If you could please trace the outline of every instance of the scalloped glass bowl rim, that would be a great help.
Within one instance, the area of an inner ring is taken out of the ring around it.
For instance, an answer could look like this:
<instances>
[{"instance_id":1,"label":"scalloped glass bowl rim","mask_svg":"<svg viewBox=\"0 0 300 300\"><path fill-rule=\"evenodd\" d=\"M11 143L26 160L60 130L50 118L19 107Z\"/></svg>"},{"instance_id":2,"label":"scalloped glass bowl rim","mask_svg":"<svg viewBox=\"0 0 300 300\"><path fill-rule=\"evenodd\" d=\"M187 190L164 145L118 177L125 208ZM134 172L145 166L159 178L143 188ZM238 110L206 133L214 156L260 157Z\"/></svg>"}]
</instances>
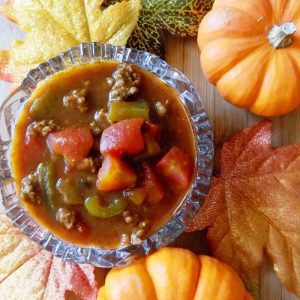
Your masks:
<instances>
[{"instance_id":1,"label":"scalloped glass bowl rim","mask_svg":"<svg viewBox=\"0 0 300 300\"><path fill-rule=\"evenodd\" d=\"M212 173L214 152L213 145L213 137L209 120L205 112L200 98L193 86L183 73L173 68L159 57L147 52L108 44L90 43L82 43L77 47L71 48L67 51L39 65L28 73L21 86L11 93L1 106L1 121L7 119L6 112L11 112L11 116L6 124L8 132L9 140L7 141L1 136L0 148L5 161L4 166L0 168L0 178L4 180L1 184L1 191L5 208L5 213L22 232L51 253L68 261L80 263L89 263L96 266L105 267L110 267L127 264L147 254L152 251L168 244L175 240L184 230L187 221L194 217L200 208L200 203L204 198L208 190ZM136 246L129 246L117 249L108 250L94 247L83 247L65 242L53 235L46 229L39 226L25 210L16 197L9 168L9 143L13 129L13 124L22 104L30 95L35 88L38 82L57 72L80 64L93 63L108 60L132 63L156 75L163 81L176 90L185 109L189 115L194 132L197 153L195 177L192 185L181 205L176 211L166 225L161 228L143 241L142 245ZM9 196L7 190L11 190Z\"/></svg>"}]
</instances>

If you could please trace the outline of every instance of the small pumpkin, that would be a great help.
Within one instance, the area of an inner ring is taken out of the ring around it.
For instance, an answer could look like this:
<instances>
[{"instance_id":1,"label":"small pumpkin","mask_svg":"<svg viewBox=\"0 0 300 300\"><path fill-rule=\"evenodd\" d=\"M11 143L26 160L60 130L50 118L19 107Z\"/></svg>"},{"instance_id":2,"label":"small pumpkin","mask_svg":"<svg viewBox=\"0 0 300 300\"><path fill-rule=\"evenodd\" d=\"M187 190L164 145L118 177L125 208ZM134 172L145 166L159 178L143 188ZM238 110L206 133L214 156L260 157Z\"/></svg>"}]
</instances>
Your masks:
<instances>
[{"instance_id":1,"label":"small pumpkin","mask_svg":"<svg viewBox=\"0 0 300 300\"><path fill-rule=\"evenodd\" d=\"M198 44L201 51L201 63L205 75L212 83L216 84L218 90L225 99L236 106L250 109L255 114L266 116L279 116L290 112L300 107L300 0L216 0L212 9L201 22L198 33Z\"/></svg>"},{"instance_id":2,"label":"small pumpkin","mask_svg":"<svg viewBox=\"0 0 300 300\"><path fill-rule=\"evenodd\" d=\"M211 257L202 255L197 256L189 250L177 248L170 248L166 247L161 249L150 255L133 263L129 266L114 268L107 275L104 286L100 288L98 295L97 300L131 300L135 299L144 300L224 300L250 300L253 298L246 291L243 283L235 271L227 265Z\"/></svg>"}]
</instances>

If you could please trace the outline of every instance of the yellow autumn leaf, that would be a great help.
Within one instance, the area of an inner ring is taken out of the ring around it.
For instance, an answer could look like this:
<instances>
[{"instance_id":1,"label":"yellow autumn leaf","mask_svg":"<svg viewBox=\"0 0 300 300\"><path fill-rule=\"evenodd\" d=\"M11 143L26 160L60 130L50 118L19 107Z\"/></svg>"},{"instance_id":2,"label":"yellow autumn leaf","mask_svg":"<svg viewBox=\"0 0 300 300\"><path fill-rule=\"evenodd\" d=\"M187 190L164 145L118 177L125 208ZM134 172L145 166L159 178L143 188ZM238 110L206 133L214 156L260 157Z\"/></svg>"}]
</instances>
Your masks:
<instances>
[{"instance_id":1,"label":"yellow autumn leaf","mask_svg":"<svg viewBox=\"0 0 300 300\"><path fill-rule=\"evenodd\" d=\"M103 0L99 1L95 0L84 0L86 9L90 35L92 41L107 42L116 45L125 46L126 43L137 23L141 6L140 0L123 1L110 6L104 10L100 10L99 7L103 2Z\"/></svg>"},{"instance_id":2,"label":"yellow autumn leaf","mask_svg":"<svg viewBox=\"0 0 300 300\"><path fill-rule=\"evenodd\" d=\"M0 79L12 81L16 87L25 76L28 71L37 65L82 42L93 42L110 43L116 45L124 46L136 25L141 7L141 0L125 0L110 6L105 9L101 9L104 0L72 0L72 4L67 0L6 0L0 7L0 12L9 19L15 22L27 33L27 37L25 41L18 40L14 42L10 51L0 51Z\"/></svg>"},{"instance_id":3,"label":"yellow autumn leaf","mask_svg":"<svg viewBox=\"0 0 300 300\"><path fill-rule=\"evenodd\" d=\"M11 57L13 64L35 64L40 63L58 54L59 53L77 45L81 42L92 42L111 43L124 46L132 31L136 25L138 19L140 7L140 0L125 0L110 6L102 11L101 6L103 0L72 0L72 6L68 0L59 1L55 0L14 0L12 4L14 17L19 25L27 34L27 39L23 41L16 40L13 44L11 50Z\"/></svg>"}]
</instances>

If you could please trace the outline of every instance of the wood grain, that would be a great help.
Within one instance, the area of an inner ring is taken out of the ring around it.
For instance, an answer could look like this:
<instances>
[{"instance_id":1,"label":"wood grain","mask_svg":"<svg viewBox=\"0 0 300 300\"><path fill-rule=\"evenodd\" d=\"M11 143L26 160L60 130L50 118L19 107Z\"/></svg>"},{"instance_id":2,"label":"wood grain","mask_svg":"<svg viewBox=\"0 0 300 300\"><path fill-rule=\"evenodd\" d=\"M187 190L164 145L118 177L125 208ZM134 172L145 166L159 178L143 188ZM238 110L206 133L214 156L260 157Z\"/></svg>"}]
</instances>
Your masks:
<instances>
[{"instance_id":1,"label":"wood grain","mask_svg":"<svg viewBox=\"0 0 300 300\"><path fill-rule=\"evenodd\" d=\"M245 128L250 126L262 118L256 116L245 110L237 108L224 101L214 86L207 81L202 72L200 65L200 55L195 38L191 38L181 39L172 37L168 37L166 45L166 60L174 67L179 69L188 77L195 87L202 99L213 127L215 142L217 144L221 144L231 135ZM261 300L293 300L300 299L287 291L285 287L281 284L272 268L272 265L266 256L261 271ZM275 146L300 142L300 110L284 117L277 118L273 118L274 134L273 144ZM184 234L180 237L176 243L177 246L183 246L191 249L198 253L202 253L207 251L204 240L204 234L195 232L194 233Z\"/></svg>"},{"instance_id":2,"label":"wood grain","mask_svg":"<svg viewBox=\"0 0 300 300\"><path fill-rule=\"evenodd\" d=\"M172 66L177 68L186 74L195 86L205 105L212 124L215 136L215 142L220 143L234 133L256 122L259 118L244 110L238 109L223 101L221 97L213 86L207 82L203 75L200 67L199 54L195 38L180 39L169 37L166 44L167 55L166 59ZM298 298L289 293L280 283L272 269L271 263L266 258L261 273L261 296L262 300L294 300ZM274 145L278 145L299 142L300 140L300 112L296 112L285 117L273 119L274 125ZM195 233L184 234L177 239L176 245L189 248L198 253L206 253L207 249L205 242L204 233L194 232ZM11 43L12 40L23 36L16 26L0 17L0 49L7 49ZM9 84L0 81L0 104L7 95L10 87Z\"/></svg>"}]
</instances>

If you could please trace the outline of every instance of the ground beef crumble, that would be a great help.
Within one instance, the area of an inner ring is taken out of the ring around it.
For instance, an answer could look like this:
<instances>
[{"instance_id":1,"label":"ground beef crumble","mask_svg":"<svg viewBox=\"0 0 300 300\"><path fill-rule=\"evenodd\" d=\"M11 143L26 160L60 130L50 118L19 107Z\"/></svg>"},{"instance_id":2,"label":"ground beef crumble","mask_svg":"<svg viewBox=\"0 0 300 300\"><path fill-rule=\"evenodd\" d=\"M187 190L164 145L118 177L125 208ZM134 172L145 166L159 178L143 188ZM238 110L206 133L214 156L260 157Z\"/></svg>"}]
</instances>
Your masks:
<instances>
[{"instance_id":1,"label":"ground beef crumble","mask_svg":"<svg viewBox=\"0 0 300 300\"><path fill-rule=\"evenodd\" d=\"M84 87L80 89L75 89L71 91L66 95L63 98L63 104L64 106L69 108L78 109L80 112L85 113L88 109L87 100L86 102L87 87L89 84L89 82L87 81L85 82L84 83Z\"/></svg>"},{"instance_id":2,"label":"ground beef crumble","mask_svg":"<svg viewBox=\"0 0 300 300\"><path fill-rule=\"evenodd\" d=\"M57 213L56 217L59 222L63 225L65 226L65 228L69 230L73 228L75 224L76 220L76 215L75 211L67 208L60 208Z\"/></svg>"},{"instance_id":3,"label":"ground beef crumble","mask_svg":"<svg viewBox=\"0 0 300 300\"><path fill-rule=\"evenodd\" d=\"M126 210L122 212L123 219L124 217L124 222L128 224L129 225L133 225L134 227L132 232L131 235L126 234L122 234L120 242L122 246L125 246L130 244L134 245L138 245L142 244L143 240L144 235L145 237L146 228L149 224L148 220L140 220L140 218L137 214L132 216L130 212L131 211Z\"/></svg>"},{"instance_id":4,"label":"ground beef crumble","mask_svg":"<svg viewBox=\"0 0 300 300\"><path fill-rule=\"evenodd\" d=\"M146 220L140 221L136 229L132 232L131 237L131 244L134 245L138 245L142 244L142 239L145 234L146 228L148 226L149 222Z\"/></svg>"},{"instance_id":5,"label":"ground beef crumble","mask_svg":"<svg viewBox=\"0 0 300 300\"><path fill-rule=\"evenodd\" d=\"M95 113L93 121L90 122L90 128L94 136L97 136L101 134L110 124L108 121L107 116L107 114L104 109L101 109Z\"/></svg>"},{"instance_id":6,"label":"ground beef crumble","mask_svg":"<svg viewBox=\"0 0 300 300\"><path fill-rule=\"evenodd\" d=\"M141 229L137 231L132 233L131 238L131 244L134 245L141 245L143 241L142 238L143 234L144 236L144 231L145 230Z\"/></svg>"},{"instance_id":7,"label":"ground beef crumble","mask_svg":"<svg viewBox=\"0 0 300 300\"><path fill-rule=\"evenodd\" d=\"M79 163L77 165L77 169L80 170L84 170L93 173L95 173L101 165L101 163L100 159L89 157L84 159Z\"/></svg>"},{"instance_id":8,"label":"ground beef crumble","mask_svg":"<svg viewBox=\"0 0 300 300\"><path fill-rule=\"evenodd\" d=\"M83 170L92 173L96 173L97 171L100 167L102 163L100 158L96 157L88 157L79 162L75 162L71 160L67 161L66 160L65 172L67 173L74 169Z\"/></svg>"},{"instance_id":9,"label":"ground beef crumble","mask_svg":"<svg viewBox=\"0 0 300 300\"><path fill-rule=\"evenodd\" d=\"M27 176L22 180L21 197L28 201L35 203L40 203L41 199L41 191L40 184L38 178L36 174L30 174Z\"/></svg>"},{"instance_id":10,"label":"ground beef crumble","mask_svg":"<svg viewBox=\"0 0 300 300\"><path fill-rule=\"evenodd\" d=\"M112 87L109 96L109 101L117 101L124 100L128 97L138 92L138 88L137 88L141 81L141 75L133 71L132 65L125 63L121 63L118 67L114 72L111 77L107 78L108 84Z\"/></svg>"},{"instance_id":11,"label":"ground beef crumble","mask_svg":"<svg viewBox=\"0 0 300 300\"><path fill-rule=\"evenodd\" d=\"M52 120L48 120L36 121L31 123L28 128L28 133L31 135L37 135L42 137L46 137L49 133L62 129L56 123L55 125L55 121L51 119Z\"/></svg>"}]
</instances>

